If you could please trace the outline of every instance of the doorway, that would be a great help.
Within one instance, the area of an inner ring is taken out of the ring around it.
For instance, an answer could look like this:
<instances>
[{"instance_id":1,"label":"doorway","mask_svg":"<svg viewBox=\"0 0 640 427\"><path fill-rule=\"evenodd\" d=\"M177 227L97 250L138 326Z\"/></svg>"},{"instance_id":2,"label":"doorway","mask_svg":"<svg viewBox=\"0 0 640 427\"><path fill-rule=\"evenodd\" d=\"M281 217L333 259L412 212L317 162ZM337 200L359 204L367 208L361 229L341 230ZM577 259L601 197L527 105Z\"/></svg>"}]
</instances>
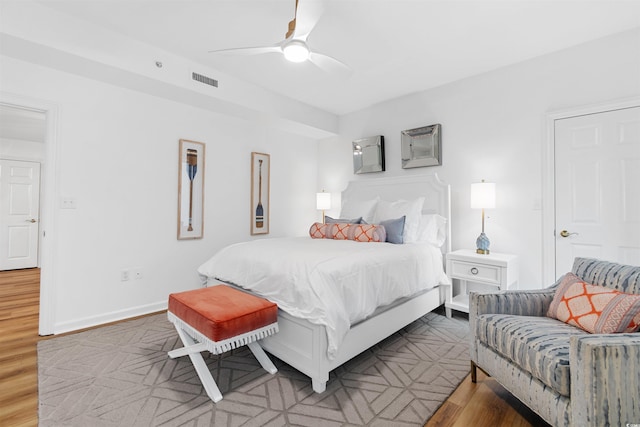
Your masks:
<instances>
[{"instance_id":1,"label":"doorway","mask_svg":"<svg viewBox=\"0 0 640 427\"><path fill-rule=\"evenodd\" d=\"M640 107L615 110L556 120L555 131L556 278L570 270L575 257L589 257L640 266Z\"/></svg>"},{"instance_id":2,"label":"doorway","mask_svg":"<svg viewBox=\"0 0 640 427\"><path fill-rule=\"evenodd\" d=\"M39 231L40 203L40 176L41 164L45 158L46 114L39 110L12 105L0 104L0 199L2 203L0 207L0 271L38 267L40 235Z\"/></svg>"},{"instance_id":3,"label":"doorway","mask_svg":"<svg viewBox=\"0 0 640 427\"><path fill-rule=\"evenodd\" d=\"M56 173L57 161L57 142L56 135L58 112L58 106L52 102L6 92L0 92L0 111L17 111L33 113L37 115L40 126L39 131L42 136L40 158L36 160L41 164L40 196L38 238L38 264L40 268L39 335L49 335L54 333L55 288L56 284L54 275L55 255L55 221L57 185ZM10 157L10 160L25 160L25 150L33 155L33 144L29 147L19 143L14 141L2 147L1 158ZM3 125L0 128L4 130L8 127ZM34 127L27 127L33 131ZM33 142L33 138L27 139Z\"/></svg>"},{"instance_id":4,"label":"doorway","mask_svg":"<svg viewBox=\"0 0 640 427\"><path fill-rule=\"evenodd\" d=\"M637 208L640 203L637 180L640 163L640 99L634 99L555 113L547 115L547 142L543 159L543 282L550 285L561 275L570 271L575 256L595 257L630 264L638 264L640 256L640 219Z\"/></svg>"}]
</instances>

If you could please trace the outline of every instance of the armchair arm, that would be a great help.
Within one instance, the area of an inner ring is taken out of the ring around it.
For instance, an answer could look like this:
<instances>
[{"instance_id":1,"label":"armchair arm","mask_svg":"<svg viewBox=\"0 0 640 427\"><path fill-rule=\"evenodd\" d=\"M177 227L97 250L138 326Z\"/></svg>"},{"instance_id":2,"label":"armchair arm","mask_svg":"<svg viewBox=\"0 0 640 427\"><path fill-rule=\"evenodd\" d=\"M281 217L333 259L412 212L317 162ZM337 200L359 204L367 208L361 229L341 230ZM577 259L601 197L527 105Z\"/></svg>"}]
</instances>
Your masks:
<instances>
[{"instance_id":1,"label":"armchair arm","mask_svg":"<svg viewBox=\"0 0 640 427\"><path fill-rule=\"evenodd\" d=\"M508 314L528 316L545 316L551 302L555 293L554 287L540 290L514 291L504 291L493 293L482 293L470 292L470 310L469 314L471 319L472 314L475 316L482 314Z\"/></svg>"},{"instance_id":2,"label":"armchair arm","mask_svg":"<svg viewBox=\"0 0 640 427\"><path fill-rule=\"evenodd\" d=\"M574 336L570 339L571 393L571 412L572 426L636 425L640 423L640 332L630 334L617 334Z\"/></svg>"},{"instance_id":3,"label":"armchair arm","mask_svg":"<svg viewBox=\"0 0 640 427\"><path fill-rule=\"evenodd\" d=\"M483 293L471 292L469 296L469 323L471 335L470 352L472 362L476 363L478 359L477 344L475 337L476 325L477 317L482 314L508 314L530 316L537 316L541 317L545 316L555 293L555 287L539 290L515 291L505 291L490 293Z\"/></svg>"}]
</instances>

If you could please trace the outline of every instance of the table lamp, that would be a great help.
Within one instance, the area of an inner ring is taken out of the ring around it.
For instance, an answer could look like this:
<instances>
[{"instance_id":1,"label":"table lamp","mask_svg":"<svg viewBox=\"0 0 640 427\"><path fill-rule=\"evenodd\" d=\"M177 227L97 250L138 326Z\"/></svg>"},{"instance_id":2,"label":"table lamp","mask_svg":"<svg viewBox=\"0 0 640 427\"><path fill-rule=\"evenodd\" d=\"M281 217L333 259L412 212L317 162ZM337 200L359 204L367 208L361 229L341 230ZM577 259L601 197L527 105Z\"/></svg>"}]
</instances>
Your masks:
<instances>
[{"instance_id":1,"label":"table lamp","mask_svg":"<svg viewBox=\"0 0 640 427\"><path fill-rule=\"evenodd\" d=\"M316 206L317 210L322 210L322 222L325 223L325 210L331 209L331 193L325 193L324 190L320 193L316 193Z\"/></svg>"},{"instance_id":2,"label":"table lamp","mask_svg":"<svg viewBox=\"0 0 640 427\"><path fill-rule=\"evenodd\" d=\"M475 251L479 254L489 254L490 252L489 248L490 242L484 231L485 209L495 208L495 183L487 183L482 180L482 182L471 184L470 203L472 209L482 209L482 230L476 241L477 250Z\"/></svg>"}]
</instances>

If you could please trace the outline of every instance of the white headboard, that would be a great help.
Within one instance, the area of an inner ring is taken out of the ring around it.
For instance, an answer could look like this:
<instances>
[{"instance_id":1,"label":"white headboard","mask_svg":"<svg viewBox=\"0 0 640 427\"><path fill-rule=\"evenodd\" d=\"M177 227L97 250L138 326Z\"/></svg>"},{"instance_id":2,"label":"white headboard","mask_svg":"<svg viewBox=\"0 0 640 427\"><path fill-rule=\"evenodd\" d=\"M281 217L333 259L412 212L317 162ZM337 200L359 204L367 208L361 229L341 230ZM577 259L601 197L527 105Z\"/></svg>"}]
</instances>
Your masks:
<instances>
[{"instance_id":1,"label":"white headboard","mask_svg":"<svg viewBox=\"0 0 640 427\"><path fill-rule=\"evenodd\" d=\"M442 248L443 253L451 252L451 205L450 186L439 179L436 173L431 174L367 179L361 179L349 182L346 189L342 193L342 204L349 200L367 201L379 196L381 200L392 201L401 199L410 200L421 196L425 197L423 214L436 213L447 218L447 239Z\"/></svg>"}]
</instances>

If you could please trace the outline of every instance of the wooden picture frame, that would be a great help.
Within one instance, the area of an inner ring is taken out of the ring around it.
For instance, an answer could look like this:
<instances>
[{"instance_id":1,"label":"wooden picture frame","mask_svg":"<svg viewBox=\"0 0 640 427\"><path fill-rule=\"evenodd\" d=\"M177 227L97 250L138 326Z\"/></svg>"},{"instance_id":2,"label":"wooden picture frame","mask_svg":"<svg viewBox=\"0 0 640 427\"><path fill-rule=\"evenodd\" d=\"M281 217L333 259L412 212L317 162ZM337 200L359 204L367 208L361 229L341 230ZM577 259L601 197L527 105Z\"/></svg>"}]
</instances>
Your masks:
<instances>
[{"instance_id":1,"label":"wooden picture frame","mask_svg":"<svg viewBox=\"0 0 640 427\"><path fill-rule=\"evenodd\" d=\"M269 224L270 166L270 155L265 153L251 152L251 209L250 213L251 223L251 235L269 234Z\"/></svg>"},{"instance_id":2,"label":"wooden picture frame","mask_svg":"<svg viewBox=\"0 0 640 427\"><path fill-rule=\"evenodd\" d=\"M192 141L184 139L179 139L179 161L178 192L178 212L177 235L177 240L200 239L203 237L204 222L204 193L205 171L205 144L200 142Z\"/></svg>"}]
</instances>

